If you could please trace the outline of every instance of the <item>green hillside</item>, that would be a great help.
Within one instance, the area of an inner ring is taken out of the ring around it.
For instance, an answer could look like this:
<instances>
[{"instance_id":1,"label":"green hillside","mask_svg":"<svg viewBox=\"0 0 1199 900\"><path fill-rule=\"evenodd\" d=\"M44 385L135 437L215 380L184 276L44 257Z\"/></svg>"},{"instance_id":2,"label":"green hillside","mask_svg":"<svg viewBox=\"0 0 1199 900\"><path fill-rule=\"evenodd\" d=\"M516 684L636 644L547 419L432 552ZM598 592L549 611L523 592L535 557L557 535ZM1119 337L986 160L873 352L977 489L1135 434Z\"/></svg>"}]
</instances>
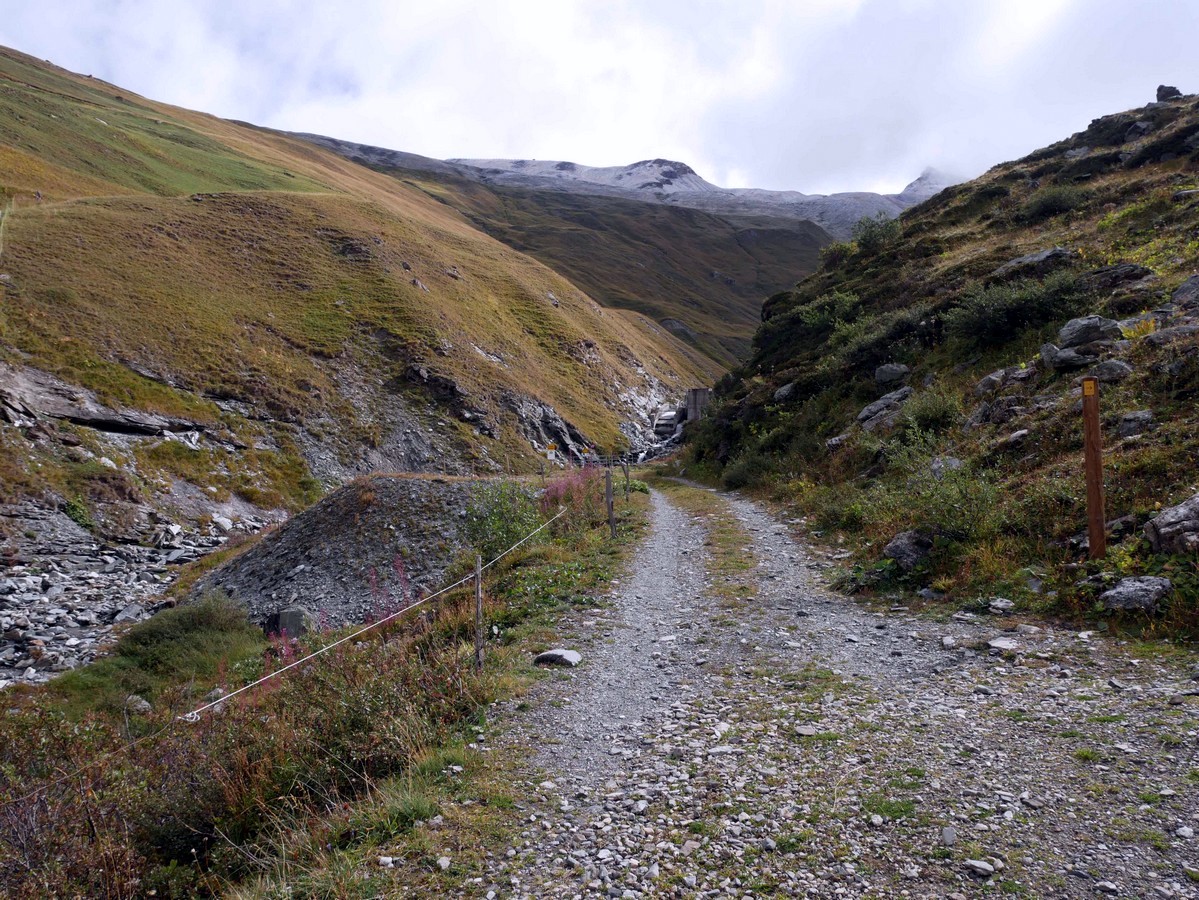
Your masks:
<instances>
[{"instance_id":1,"label":"green hillside","mask_svg":"<svg viewBox=\"0 0 1199 900\"><path fill-rule=\"evenodd\" d=\"M328 482L378 468L462 471L535 467L534 439L545 422L614 451L628 442L620 427L636 412L626 399L635 393L643 404L719 377L721 367L641 314L602 307L560 273L484 234L463 216L425 193L299 140L161 104L8 50L0 50L0 325L0 362L44 372L91 392L105 405L177 416L203 430L207 441L191 452L98 446L90 432L75 434L68 447L1 434L0 463L6 496L49 488L99 504L101 494L79 470L105 454L133 476L132 494L143 497L179 478L268 505L296 507L313 497L312 475Z\"/></svg>"},{"instance_id":2,"label":"green hillside","mask_svg":"<svg viewBox=\"0 0 1199 900\"><path fill-rule=\"evenodd\" d=\"M451 177L393 170L394 174L460 210L483 231L561 272L606 306L634 310L653 319L724 366L734 366L749 354L751 337L760 320L760 299L817 268L820 250L830 238L814 223L780 218L720 216L689 209L593 195L489 186Z\"/></svg>"},{"instance_id":3,"label":"green hillside","mask_svg":"<svg viewBox=\"0 0 1199 900\"><path fill-rule=\"evenodd\" d=\"M1175 290L1199 269L1199 166L1199 99L1189 96L1096 120L1084 132L941 193L891 223L861 223L856 242L828 246L820 271L767 301L750 361L721 383L716 413L694 439L691 454L733 486L757 485L807 515L813 530L848 541L858 555L851 583L876 590L925 588L925 595L967 603L998 593L1023 603L1076 613L1090 612L1097 592L1117 575L1174 571L1176 589L1168 621L1194 631L1199 623L1196 561L1153 554L1140 528L1155 511L1193 495L1199 428L1193 400L1199 388L1199 319L1191 287ZM1078 376L1097 370L1104 378L1102 403L1107 451L1107 514L1116 546L1101 578L1087 583L1074 567L1085 556L1077 537L1085 528ZM881 554L896 533L922 529L934 544L930 558L910 573ZM1071 357L1059 331L1068 320L1090 314L1110 319L1100 342Z\"/></svg>"}]
</instances>

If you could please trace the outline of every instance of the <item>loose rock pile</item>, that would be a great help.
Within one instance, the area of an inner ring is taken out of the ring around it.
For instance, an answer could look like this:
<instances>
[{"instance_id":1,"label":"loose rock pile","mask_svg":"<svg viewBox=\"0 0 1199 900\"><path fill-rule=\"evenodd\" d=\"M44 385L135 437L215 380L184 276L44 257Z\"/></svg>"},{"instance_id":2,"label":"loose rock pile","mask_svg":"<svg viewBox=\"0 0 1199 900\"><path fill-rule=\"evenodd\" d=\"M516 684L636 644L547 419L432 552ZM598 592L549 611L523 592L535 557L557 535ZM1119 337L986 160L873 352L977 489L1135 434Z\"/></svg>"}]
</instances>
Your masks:
<instances>
[{"instance_id":1,"label":"loose rock pile","mask_svg":"<svg viewBox=\"0 0 1199 900\"><path fill-rule=\"evenodd\" d=\"M225 518L201 530L187 530L172 522L161 520L154 533L156 547L102 543L61 512L32 504L23 504L0 512L13 537L9 543L11 564L0 570L0 690L18 681L36 683L94 660L99 650L112 640L114 627L138 622L164 605L163 591L176 579L180 566L221 546L233 530L256 531L262 523L252 520L235 523Z\"/></svg>"}]
</instances>

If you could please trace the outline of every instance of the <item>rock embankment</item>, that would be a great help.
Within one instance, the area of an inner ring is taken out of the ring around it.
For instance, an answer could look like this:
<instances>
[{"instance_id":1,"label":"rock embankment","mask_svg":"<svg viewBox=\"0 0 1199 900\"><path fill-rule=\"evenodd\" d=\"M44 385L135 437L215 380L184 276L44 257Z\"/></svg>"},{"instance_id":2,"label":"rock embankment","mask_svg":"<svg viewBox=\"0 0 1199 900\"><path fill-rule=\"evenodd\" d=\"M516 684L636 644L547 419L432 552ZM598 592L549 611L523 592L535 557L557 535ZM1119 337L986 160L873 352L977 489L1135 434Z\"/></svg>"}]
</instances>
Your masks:
<instances>
[{"instance_id":1,"label":"rock embankment","mask_svg":"<svg viewBox=\"0 0 1199 900\"><path fill-rule=\"evenodd\" d=\"M409 597L441 587L441 577L464 543L461 531L474 481L444 478L383 475L358 480L337 490L307 510L267 534L255 546L198 581L193 596L216 590L247 606L252 620L265 622L288 608L330 627L359 622L397 610Z\"/></svg>"}]
</instances>

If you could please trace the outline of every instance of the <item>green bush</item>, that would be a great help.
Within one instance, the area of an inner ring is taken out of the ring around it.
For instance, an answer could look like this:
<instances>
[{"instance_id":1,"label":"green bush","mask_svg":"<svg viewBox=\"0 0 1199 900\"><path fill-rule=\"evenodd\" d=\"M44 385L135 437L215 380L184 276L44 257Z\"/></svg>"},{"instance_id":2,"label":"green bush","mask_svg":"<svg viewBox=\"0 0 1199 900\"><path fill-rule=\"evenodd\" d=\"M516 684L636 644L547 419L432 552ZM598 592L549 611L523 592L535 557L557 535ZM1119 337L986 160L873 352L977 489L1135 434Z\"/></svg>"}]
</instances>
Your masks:
<instances>
[{"instance_id":1,"label":"green bush","mask_svg":"<svg viewBox=\"0 0 1199 900\"><path fill-rule=\"evenodd\" d=\"M515 544L543 523L543 519L534 495L522 485L507 481L480 482L474 487L464 521L464 534L471 546L488 561Z\"/></svg>"},{"instance_id":2,"label":"green bush","mask_svg":"<svg viewBox=\"0 0 1199 900\"><path fill-rule=\"evenodd\" d=\"M918 393L909 399L903 408L905 421L911 427L923 432L941 433L961 423L962 417L961 399L956 393L942 388L934 388Z\"/></svg>"},{"instance_id":3,"label":"green bush","mask_svg":"<svg viewBox=\"0 0 1199 900\"><path fill-rule=\"evenodd\" d=\"M76 495L75 497L67 501L64 511L67 516L77 524L83 528L89 530L94 530L95 526L87 505L80 495Z\"/></svg>"},{"instance_id":4,"label":"green bush","mask_svg":"<svg viewBox=\"0 0 1199 900\"><path fill-rule=\"evenodd\" d=\"M868 253L875 253L894 243L902 236L902 225L897 218L888 218L884 212L880 212L874 217L863 217L853 226L852 235L854 241L860 249Z\"/></svg>"},{"instance_id":5,"label":"green bush","mask_svg":"<svg viewBox=\"0 0 1199 900\"><path fill-rule=\"evenodd\" d=\"M968 347L989 347L1002 345L1020 336L1021 332L1067 317L1074 311L1082 295L1075 278L1067 271L1051 274L1044 281L1028 280L987 286L975 285L963 294L957 306L950 309L942 316L946 335Z\"/></svg>"},{"instance_id":6,"label":"green bush","mask_svg":"<svg viewBox=\"0 0 1199 900\"><path fill-rule=\"evenodd\" d=\"M797 308L795 312L798 321L809 330L816 332L826 332L832 330L840 323L851 322L858 318L861 311L861 302L858 296L851 292L834 291L820 296L811 303Z\"/></svg>"},{"instance_id":7,"label":"green bush","mask_svg":"<svg viewBox=\"0 0 1199 900\"><path fill-rule=\"evenodd\" d=\"M836 241L822 248L820 255L823 268L827 270L837 268L855 252L856 248L854 242Z\"/></svg>"},{"instance_id":8,"label":"green bush","mask_svg":"<svg viewBox=\"0 0 1199 900\"><path fill-rule=\"evenodd\" d=\"M1088 197L1086 192L1072 186L1052 186L1040 190L1033 194L1020 211L1024 220L1030 223L1036 223L1070 211L1082 205Z\"/></svg>"},{"instance_id":9,"label":"green bush","mask_svg":"<svg viewBox=\"0 0 1199 900\"><path fill-rule=\"evenodd\" d=\"M737 489L749 486L757 483L772 470L772 463L768 458L760 453L751 450L744 453L726 467L722 475L722 482L727 488Z\"/></svg>"}]
</instances>

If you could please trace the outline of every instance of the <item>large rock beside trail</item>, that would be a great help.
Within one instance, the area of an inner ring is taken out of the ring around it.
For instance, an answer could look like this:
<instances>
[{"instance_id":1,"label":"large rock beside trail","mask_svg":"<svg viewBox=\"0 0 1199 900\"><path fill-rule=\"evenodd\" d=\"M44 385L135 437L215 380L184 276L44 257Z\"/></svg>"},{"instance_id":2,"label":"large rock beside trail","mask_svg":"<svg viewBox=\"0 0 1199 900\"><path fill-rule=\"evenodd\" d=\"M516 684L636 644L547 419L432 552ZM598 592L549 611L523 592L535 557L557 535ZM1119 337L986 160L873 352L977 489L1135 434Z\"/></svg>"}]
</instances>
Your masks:
<instances>
[{"instance_id":1,"label":"large rock beside trail","mask_svg":"<svg viewBox=\"0 0 1199 900\"><path fill-rule=\"evenodd\" d=\"M886 558L893 559L902 570L906 572L915 568L930 555L934 543L932 535L925 531L919 530L912 530L899 533L885 546L883 553Z\"/></svg>"},{"instance_id":2,"label":"large rock beside trail","mask_svg":"<svg viewBox=\"0 0 1199 900\"><path fill-rule=\"evenodd\" d=\"M1159 602L1171 592L1172 584L1168 578L1150 576L1123 578L1112 588L1100 595L1099 599L1106 610L1134 610L1151 611L1155 610Z\"/></svg>"},{"instance_id":3,"label":"large rock beside trail","mask_svg":"<svg viewBox=\"0 0 1199 900\"><path fill-rule=\"evenodd\" d=\"M578 666L582 660L581 655L572 649L556 648L538 654L533 661L535 665L547 665L569 667Z\"/></svg>"},{"instance_id":4,"label":"large rock beside trail","mask_svg":"<svg viewBox=\"0 0 1199 900\"><path fill-rule=\"evenodd\" d=\"M1182 503L1164 510L1157 516L1146 523L1144 531L1155 553L1185 553L1199 551L1199 495L1195 495Z\"/></svg>"},{"instance_id":5,"label":"large rock beside trail","mask_svg":"<svg viewBox=\"0 0 1199 900\"><path fill-rule=\"evenodd\" d=\"M407 605L416 595L440 588L444 572L465 542L461 527L474 482L440 477L376 476L347 484L263 537L257 544L202 578L193 590L193 596L216 590L245 605L253 621L280 628L284 619L293 631L306 612L323 625L338 626L382 617Z\"/></svg>"}]
</instances>

